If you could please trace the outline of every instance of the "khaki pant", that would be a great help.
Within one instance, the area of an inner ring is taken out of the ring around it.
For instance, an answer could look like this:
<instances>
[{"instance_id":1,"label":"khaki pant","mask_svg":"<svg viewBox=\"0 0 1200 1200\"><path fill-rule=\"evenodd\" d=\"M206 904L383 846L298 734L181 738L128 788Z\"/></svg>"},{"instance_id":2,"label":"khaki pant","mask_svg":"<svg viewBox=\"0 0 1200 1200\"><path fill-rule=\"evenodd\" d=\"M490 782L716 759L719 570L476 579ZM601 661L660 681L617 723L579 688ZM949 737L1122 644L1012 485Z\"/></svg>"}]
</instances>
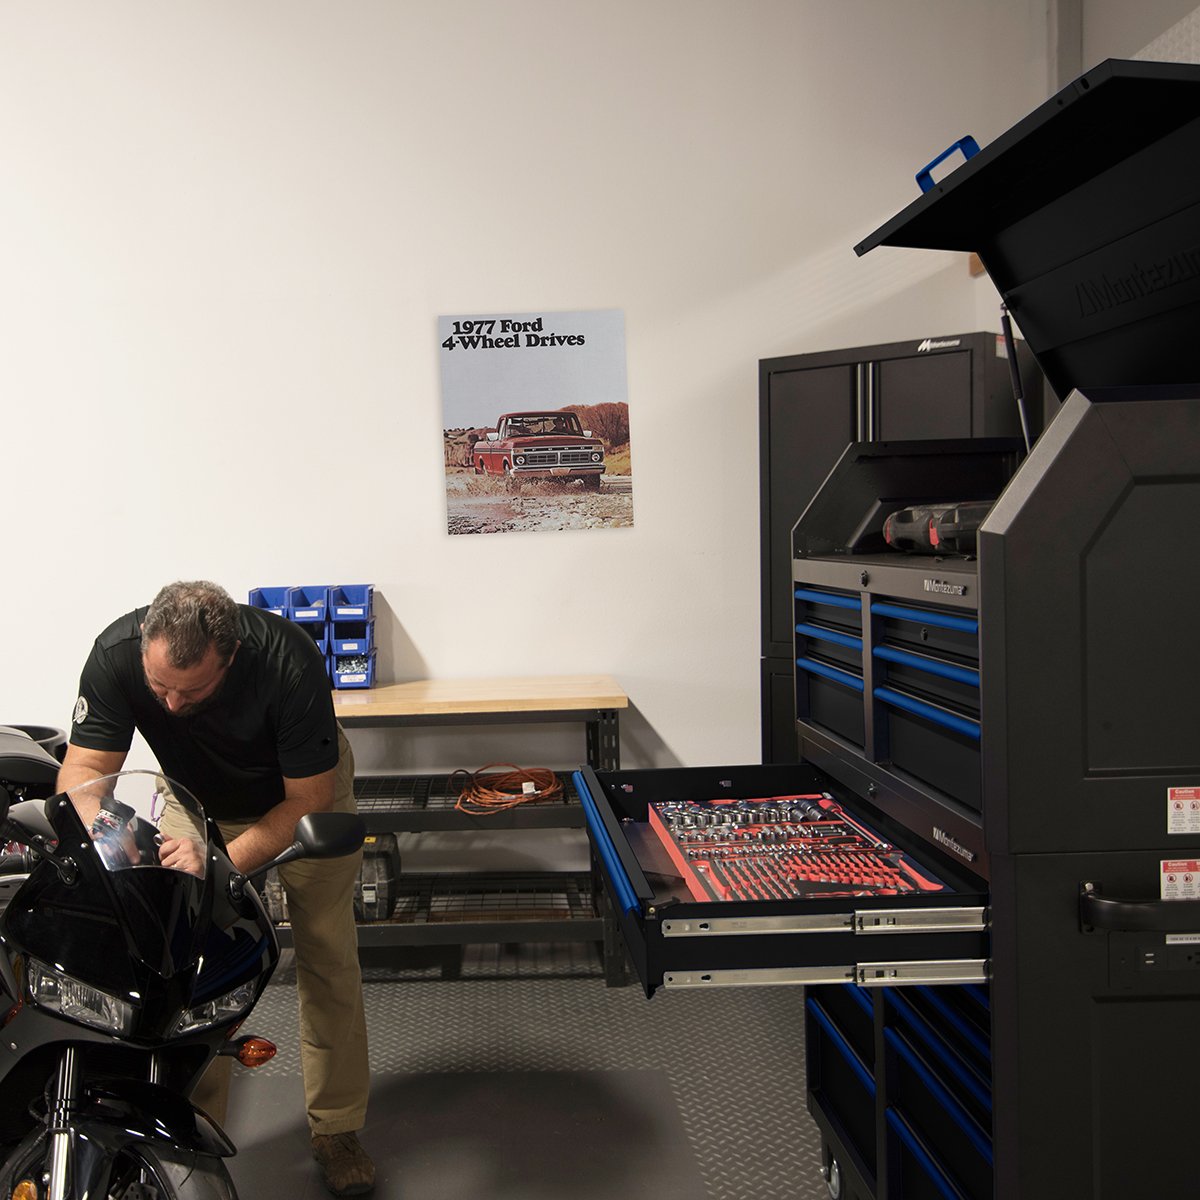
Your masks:
<instances>
[{"instance_id":1,"label":"khaki pant","mask_svg":"<svg viewBox=\"0 0 1200 1200\"><path fill-rule=\"evenodd\" d=\"M361 851L345 858L296 861L278 870L287 898L297 973L301 1058L308 1120L313 1134L332 1134L362 1129L370 1090L365 1017L353 905L354 885L362 857ZM224 1124L232 1058L217 1058L194 1091L193 1102ZM354 763L351 747L339 727L339 760L336 778L334 811L356 811L353 789ZM222 822L218 822L227 844L254 822Z\"/></svg>"}]
</instances>

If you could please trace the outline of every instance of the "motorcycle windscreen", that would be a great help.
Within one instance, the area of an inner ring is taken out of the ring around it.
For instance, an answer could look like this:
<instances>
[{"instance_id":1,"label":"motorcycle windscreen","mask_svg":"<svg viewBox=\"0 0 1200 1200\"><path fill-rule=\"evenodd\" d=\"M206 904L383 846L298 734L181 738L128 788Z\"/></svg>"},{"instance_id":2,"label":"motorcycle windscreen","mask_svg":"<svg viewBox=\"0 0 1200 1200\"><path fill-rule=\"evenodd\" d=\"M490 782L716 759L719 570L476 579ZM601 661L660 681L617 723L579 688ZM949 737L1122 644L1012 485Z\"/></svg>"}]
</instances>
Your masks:
<instances>
[{"instance_id":1,"label":"motorcycle windscreen","mask_svg":"<svg viewBox=\"0 0 1200 1200\"><path fill-rule=\"evenodd\" d=\"M8 927L24 950L118 995L138 986L131 964L136 961L167 981L196 967L211 900L206 895L204 876L209 858L203 808L185 789L152 772L129 770L80 785L66 794L67 803L48 802L48 815L58 838L60 856L67 847L78 874L68 882L52 871L35 873L8 910Z\"/></svg>"}]
</instances>

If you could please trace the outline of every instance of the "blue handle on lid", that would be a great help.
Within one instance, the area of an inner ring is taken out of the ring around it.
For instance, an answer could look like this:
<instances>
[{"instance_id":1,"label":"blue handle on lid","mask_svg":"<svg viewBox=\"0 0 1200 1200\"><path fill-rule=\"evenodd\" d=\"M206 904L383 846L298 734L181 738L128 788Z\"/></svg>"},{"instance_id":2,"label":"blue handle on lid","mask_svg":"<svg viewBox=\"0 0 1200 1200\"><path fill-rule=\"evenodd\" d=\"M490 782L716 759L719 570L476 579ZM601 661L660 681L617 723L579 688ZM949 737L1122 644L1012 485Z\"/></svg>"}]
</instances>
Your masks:
<instances>
[{"instance_id":1,"label":"blue handle on lid","mask_svg":"<svg viewBox=\"0 0 1200 1200\"><path fill-rule=\"evenodd\" d=\"M968 135L955 142L917 173L915 178L922 192L927 192L933 189L935 182L932 176L932 170L957 151L961 151L965 160L969 159L978 153L980 148L976 140L972 136Z\"/></svg>"}]
</instances>

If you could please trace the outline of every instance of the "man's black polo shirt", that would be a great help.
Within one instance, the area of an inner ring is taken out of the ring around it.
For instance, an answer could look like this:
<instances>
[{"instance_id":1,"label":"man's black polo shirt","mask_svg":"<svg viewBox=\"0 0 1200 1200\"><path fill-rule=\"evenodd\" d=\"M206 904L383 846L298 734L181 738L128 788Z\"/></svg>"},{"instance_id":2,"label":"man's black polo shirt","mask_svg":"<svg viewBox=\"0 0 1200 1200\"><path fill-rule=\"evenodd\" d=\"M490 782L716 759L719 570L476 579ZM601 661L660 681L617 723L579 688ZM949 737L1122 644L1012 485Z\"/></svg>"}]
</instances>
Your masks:
<instances>
[{"instance_id":1,"label":"man's black polo shirt","mask_svg":"<svg viewBox=\"0 0 1200 1200\"><path fill-rule=\"evenodd\" d=\"M307 630L261 609L239 605L240 647L211 705L191 716L173 716L159 702L144 679L139 630L147 609L141 608L118 619L98 636L82 673L70 740L75 746L104 751L128 751L135 727L150 746L164 775L190 788L211 816L224 820L256 819L284 798L283 778L306 778L334 768L340 753L326 662Z\"/></svg>"}]
</instances>

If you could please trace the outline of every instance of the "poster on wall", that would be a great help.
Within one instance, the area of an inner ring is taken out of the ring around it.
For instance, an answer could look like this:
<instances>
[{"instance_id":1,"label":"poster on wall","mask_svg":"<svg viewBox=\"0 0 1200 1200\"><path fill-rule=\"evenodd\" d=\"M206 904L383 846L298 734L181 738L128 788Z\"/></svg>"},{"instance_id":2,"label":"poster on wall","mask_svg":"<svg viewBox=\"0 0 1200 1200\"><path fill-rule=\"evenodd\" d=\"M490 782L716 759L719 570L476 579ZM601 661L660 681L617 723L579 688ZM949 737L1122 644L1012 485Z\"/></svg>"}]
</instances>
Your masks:
<instances>
[{"instance_id":1,"label":"poster on wall","mask_svg":"<svg viewBox=\"0 0 1200 1200\"><path fill-rule=\"evenodd\" d=\"M493 313L438 317L441 371L448 534L590 530L633 525L632 481L623 314L619 309L576 312Z\"/></svg>"}]
</instances>

